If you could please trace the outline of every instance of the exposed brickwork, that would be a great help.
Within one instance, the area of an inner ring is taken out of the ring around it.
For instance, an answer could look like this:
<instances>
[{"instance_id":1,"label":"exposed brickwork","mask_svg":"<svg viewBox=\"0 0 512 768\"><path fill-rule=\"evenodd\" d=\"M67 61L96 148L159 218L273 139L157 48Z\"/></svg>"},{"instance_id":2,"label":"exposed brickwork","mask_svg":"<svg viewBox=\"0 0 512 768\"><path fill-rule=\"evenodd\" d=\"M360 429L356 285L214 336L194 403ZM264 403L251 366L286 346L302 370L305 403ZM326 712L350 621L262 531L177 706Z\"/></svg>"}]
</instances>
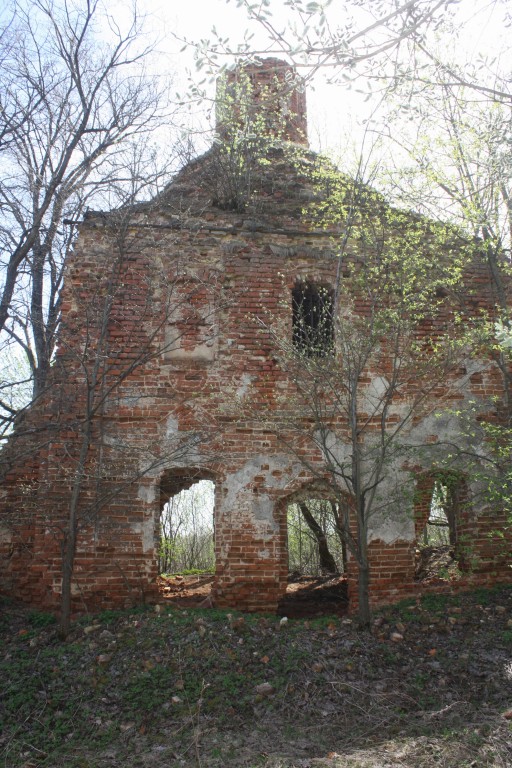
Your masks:
<instances>
[{"instance_id":1,"label":"exposed brickwork","mask_svg":"<svg viewBox=\"0 0 512 768\"><path fill-rule=\"evenodd\" d=\"M316 495L313 469L322 467L321 458L309 442L268 428L268 415L286 411L294 387L277 359L271 326L291 338L291 294L298 280L333 287L339 264L334 256L332 234L314 227L304 206L318 197L309 174L317 158L302 146L291 158L286 147L274 146L252 181L253 188L245 211L225 210L213 205L207 182L215 167L215 149L189 165L157 200L116 216L89 215L82 225L73 253L69 253L63 297L59 350L49 391L26 414L3 457L6 470L0 498L2 517L2 589L36 606L57 607L61 580L61 544L87 423L93 428L79 498L79 528L73 590L75 611L122 606L156 598L158 527L161 506L170 495L204 477L215 481L216 605L251 610L274 610L287 585L286 505L300 493ZM409 515L392 536L374 531L369 548L372 604L377 605L417 593L413 561L416 541L427 519L429 499L426 467L409 468L411 495ZM471 507L469 498L459 524L461 538L471 543L466 576L456 586L509 579L509 568L496 540L486 535L501 521ZM502 392L497 369L490 361L469 376L466 370L451 374L465 383L452 391L449 382L439 388L439 402L462 403L465 396L479 397L483 403ZM476 267L467 275L472 315L493 304L484 267ZM301 143L305 142L305 108L302 92L287 92L292 109L285 138ZM357 571L353 557L348 563L351 610L357 607ZM421 432L425 446L436 442L440 434L434 421ZM270 69L253 69L250 77L268 84ZM440 327L450 318L449 300L437 319ZM244 413L235 406L250 391L250 405ZM415 475L425 493L414 496ZM351 245L352 265L357 263L357 245ZM361 297L355 310L368 311ZM383 352L381 376L389 367ZM428 245L429 225L425 221L425 241ZM425 423L422 413L415 428ZM293 453L284 446L293 441Z\"/></svg>"},{"instance_id":2,"label":"exposed brickwork","mask_svg":"<svg viewBox=\"0 0 512 768\"><path fill-rule=\"evenodd\" d=\"M242 67L236 67L228 71L218 90L217 129L221 137L225 139L228 134L240 127L237 120L243 107L240 102L244 95L251 95L247 108L249 121L257 120L268 135L291 142L307 145L306 95L302 82L292 66L278 59L270 58L263 60L259 59ZM226 125L223 121L223 99L233 100L233 108L229 109L229 121Z\"/></svg>"}]
</instances>

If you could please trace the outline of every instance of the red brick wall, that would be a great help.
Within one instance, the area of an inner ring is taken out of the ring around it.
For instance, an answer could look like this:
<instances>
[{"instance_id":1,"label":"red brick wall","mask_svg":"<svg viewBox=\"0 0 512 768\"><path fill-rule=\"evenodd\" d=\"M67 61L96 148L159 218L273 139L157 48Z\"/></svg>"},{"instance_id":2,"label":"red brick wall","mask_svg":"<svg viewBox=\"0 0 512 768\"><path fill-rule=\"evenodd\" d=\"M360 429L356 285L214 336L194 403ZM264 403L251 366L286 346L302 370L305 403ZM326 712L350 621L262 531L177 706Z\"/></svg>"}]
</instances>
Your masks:
<instances>
[{"instance_id":1,"label":"red brick wall","mask_svg":"<svg viewBox=\"0 0 512 768\"><path fill-rule=\"evenodd\" d=\"M61 546L87 418L87 381L93 381L92 440L80 489L78 541L74 577L74 609L85 610L122 606L156 598L158 520L162 500L160 479L189 473L215 479L216 577L214 592L215 604L249 610L274 610L286 587L287 565L286 501L326 469L311 441L272 427L270 422L294 406L295 390L277 356L271 329L291 338L291 292L298 279L332 287L339 269L330 233L313 228L304 211L305 201L316 198L307 170L315 156L301 149L304 165L274 149L270 164L263 166L256 184L258 192L244 213L213 207L203 178L212 152L187 167L160 199L132 210L128 219L90 215L82 226L73 252L69 255L64 290L59 349L48 394L31 407L2 457L7 470L0 499L2 520L0 588L32 604L48 607L58 606L61 574ZM414 577L414 522L411 509L411 535L388 540L376 533L369 546L371 602L376 606L418 592ZM463 577L468 584L509 579L506 557L487 534L500 521L481 510L460 520L460 534L469 539L478 564ZM472 375L464 391L439 386L439 401L461 403L466 392L484 399L501 392L500 377L490 362L484 371ZM483 268L467 274L467 282L473 291L469 314L490 305L490 293ZM351 610L357 607L357 566L352 557L348 565ZM417 534L426 520L426 502L417 502ZM298 121L287 138L301 140ZM436 443L437 434L426 434L425 445ZM236 398L251 394L241 411ZM357 260L356 242L346 258ZM361 298L355 307L364 313L366 304ZM337 421L340 436L347 426Z\"/></svg>"}]
</instances>

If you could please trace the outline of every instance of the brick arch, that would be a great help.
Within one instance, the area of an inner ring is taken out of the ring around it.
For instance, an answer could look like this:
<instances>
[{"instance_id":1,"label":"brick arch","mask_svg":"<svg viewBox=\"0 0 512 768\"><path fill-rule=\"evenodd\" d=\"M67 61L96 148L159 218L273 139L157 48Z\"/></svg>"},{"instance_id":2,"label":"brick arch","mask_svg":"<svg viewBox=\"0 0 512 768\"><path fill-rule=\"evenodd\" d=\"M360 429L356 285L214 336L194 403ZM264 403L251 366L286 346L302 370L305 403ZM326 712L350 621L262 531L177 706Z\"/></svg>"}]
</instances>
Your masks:
<instances>
[{"instance_id":1,"label":"brick arch","mask_svg":"<svg viewBox=\"0 0 512 768\"><path fill-rule=\"evenodd\" d=\"M215 473L208 469L199 467L187 467L185 468L173 468L165 470L160 477L158 485L160 494L160 511L165 503L170 497L190 488L196 483L202 480L211 480L216 486L220 480Z\"/></svg>"},{"instance_id":2,"label":"brick arch","mask_svg":"<svg viewBox=\"0 0 512 768\"><path fill-rule=\"evenodd\" d=\"M329 485L320 480L311 479L300 482L293 490L289 490L280 500L287 505L303 500L314 498L319 499L334 499L335 495Z\"/></svg>"}]
</instances>

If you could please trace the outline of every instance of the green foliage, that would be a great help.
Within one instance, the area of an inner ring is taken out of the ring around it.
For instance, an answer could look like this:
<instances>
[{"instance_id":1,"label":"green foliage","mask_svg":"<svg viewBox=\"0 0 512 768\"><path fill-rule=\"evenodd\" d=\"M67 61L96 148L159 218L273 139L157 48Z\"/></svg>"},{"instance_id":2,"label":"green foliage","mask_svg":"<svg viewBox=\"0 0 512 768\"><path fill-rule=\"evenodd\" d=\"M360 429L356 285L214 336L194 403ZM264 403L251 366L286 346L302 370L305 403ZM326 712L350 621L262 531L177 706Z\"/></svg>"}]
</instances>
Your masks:
<instances>
[{"instance_id":1,"label":"green foliage","mask_svg":"<svg viewBox=\"0 0 512 768\"><path fill-rule=\"evenodd\" d=\"M211 168L203 182L211 189L214 205L224 210L244 211L253 197L258 172L270 165L269 150L281 142L284 130L284 124L279 125L277 118L279 111L279 93L283 91L283 86L276 78L270 86L260 87L256 98L250 76L241 65L234 76L230 73L218 84L216 106L219 132L215 138L211 158ZM255 110L255 98L259 106Z\"/></svg>"},{"instance_id":2,"label":"green foliage","mask_svg":"<svg viewBox=\"0 0 512 768\"><path fill-rule=\"evenodd\" d=\"M469 401L464 409L456 412L461 431L460 442L464 449L464 443L473 445L472 451L464 450L460 452L455 444L445 458L446 466L459 466L472 481L478 495L474 499L474 504L484 507L489 515L493 515L500 520L492 532L493 538L502 545L497 551L502 557L510 556L510 534L512 523L512 428L506 424L504 409L501 403L488 403L488 409L495 409L495 421L482 417L482 402ZM472 541L461 537L460 544L466 551L467 564L471 565L472 551Z\"/></svg>"},{"instance_id":3,"label":"green foliage","mask_svg":"<svg viewBox=\"0 0 512 768\"><path fill-rule=\"evenodd\" d=\"M333 498L352 520L352 527L343 522L343 537L364 578L367 565L367 546L372 517L383 521L386 516L410 513L413 489L400 476L404 465L431 462L438 445L425 447L419 424L444 407L455 391L460 394L460 369L480 338L464 315L464 307L457 297L464 294L464 271L473 254L473 245L465 240L457 229L390 206L382 196L360 179L349 179L324 158L314 158L303 176L312 192L303 211L303 222L316 231L324 231L336 269L331 285L317 285L317 324L296 310L296 287L292 293L294 337L290 342L289 328L277 318L269 323L279 365L286 372L296 395L292 405L288 391L274 429L279 439L289 429L321 454L323 468L314 470L325 485L324 495ZM360 598L360 623L368 625L369 604ZM304 297L313 284L298 283ZM285 408L293 414L282 423ZM287 442L293 454L295 443L292 438ZM308 302L314 303L311 290Z\"/></svg>"},{"instance_id":4,"label":"green foliage","mask_svg":"<svg viewBox=\"0 0 512 768\"><path fill-rule=\"evenodd\" d=\"M163 705L169 698L169 691L173 689L175 681L175 673L171 666L163 665L157 665L147 671L133 672L125 685L121 688L121 701L128 710L133 710L133 714L139 718Z\"/></svg>"},{"instance_id":5,"label":"green foliage","mask_svg":"<svg viewBox=\"0 0 512 768\"><path fill-rule=\"evenodd\" d=\"M449 603L453 603L447 595L427 594L421 597L421 605L423 609L433 614L437 614L444 613Z\"/></svg>"},{"instance_id":6,"label":"green foliage","mask_svg":"<svg viewBox=\"0 0 512 768\"><path fill-rule=\"evenodd\" d=\"M349 260L352 254L356 256L354 267L349 275L344 275L343 284L348 283L352 289L368 287L370 294L379 288L384 322L387 315L391 321L400 307L408 307L416 315L430 310L432 303L437 307L441 302L435 298L436 288L447 290L459 284L471 245L464 241L456 229L390 206L381 194L360 180L347 177L326 161L320 158L315 165L312 180L317 190L317 202L307 209L318 225L334 233L333 246Z\"/></svg>"},{"instance_id":7,"label":"green foliage","mask_svg":"<svg viewBox=\"0 0 512 768\"><path fill-rule=\"evenodd\" d=\"M485 483L487 500L496 508L500 509L507 513L510 522L512 523L512 428L499 424L482 421L480 425L484 433L488 449L492 458L492 472L480 470L480 476ZM489 462L487 462L487 471Z\"/></svg>"},{"instance_id":8,"label":"green foliage","mask_svg":"<svg viewBox=\"0 0 512 768\"><path fill-rule=\"evenodd\" d=\"M29 615L28 619L31 626L37 628L41 628L50 626L56 623L56 618L54 614L44 612L36 611L32 611Z\"/></svg>"},{"instance_id":9,"label":"green foliage","mask_svg":"<svg viewBox=\"0 0 512 768\"><path fill-rule=\"evenodd\" d=\"M125 614L125 612L121 610L113 610L109 609L101 612L98 616L98 619L101 623L110 624L115 622ZM91 623L88 620L87 623Z\"/></svg>"},{"instance_id":10,"label":"green foliage","mask_svg":"<svg viewBox=\"0 0 512 768\"><path fill-rule=\"evenodd\" d=\"M509 324L502 321L504 320L499 320L494 324L495 334L496 340L500 348L510 354L512 354L512 330Z\"/></svg>"},{"instance_id":11,"label":"green foliage","mask_svg":"<svg viewBox=\"0 0 512 768\"><path fill-rule=\"evenodd\" d=\"M459 417L466 422L463 426L464 437L472 440L473 450L460 453L459 462L481 490L481 497L475 500L475 506L487 507L491 513L507 512L509 532L512 518L511 435L510 427L511 403L510 355L512 347L510 316L510 286L511 188L510 117L508 107L493 95L493 88L509 90L509 82L496 66L486 92L489 99L474 99L474 89L467 87L465 76L445 84L442 89L434 84L439 68L429 86L426 77L421 88L417 90L405 81L397 87L395 109L391 114L401 126L397 133L401 151L405 148L411 160L410 167L400 168L400 176L394 190L400 189L400 200L407 205L419 203L420 209L443 220L451 220L467 235L467 259L484 273L489 281L494 307L474 319L473 348L486 357L492 356L501 374L504 396L468 407ZM422 128L413 120L406 126L400 116L406 93L414 113L422 122ZM487 68L482 67L479 73L485 81ZM495 537L503 536L504 531L496 527ZM425 73L432 63L424 61ZM461 72L461 61L453 65ZM455 449L452 458L457 459Z\"/></svg>"},{"instance_id":12,"label":"green foliage","mask_svg":"<svg viewBox=\"0 0 512 768\"><path fill-rule=\"evenodd\" d=\"M488 605L492 602L493 596L496 592L496 588L490 588L478 587L472 592L477 602L482 605Z\"/></svg>"}]
</instances>

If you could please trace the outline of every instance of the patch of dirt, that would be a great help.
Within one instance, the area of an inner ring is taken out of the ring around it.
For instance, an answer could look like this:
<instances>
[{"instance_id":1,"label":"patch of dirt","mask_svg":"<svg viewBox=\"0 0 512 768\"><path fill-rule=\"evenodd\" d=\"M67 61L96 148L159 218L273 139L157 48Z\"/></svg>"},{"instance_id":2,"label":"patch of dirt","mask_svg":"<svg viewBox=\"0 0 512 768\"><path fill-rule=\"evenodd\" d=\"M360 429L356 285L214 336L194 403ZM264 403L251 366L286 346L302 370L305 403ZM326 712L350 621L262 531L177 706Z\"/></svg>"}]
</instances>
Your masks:
<instances>
[{"instance_id":1,"label":"patch of dirt","mask_svg":"<svg viewBox=\"0 0 512 768\"><path fill-rule=\"evenodd\" d=\"M313 618L331 615L346 616L348 604L347 583L345 578L341 576L333 577L291 577L284 597L278 606L278 615L293 618ZM159 586L161 594L166 604L182 608L209 607L209 599L214 578L213 574L160 577Z\"/></svg>"},{"instance_id":2,"label":"patch of dirt","mask_svg":"<svg viewBox=\"0 0 512 768\"><path fill-rule=\"evenodd\" d=\"M166 604L171 606L184 608L187 607L192 608L199 607L210 597L214 576L213 574L203 574L199 575L186 575L160 576L158 580L159 591Z\"/></svg>"},{"instance_id":3,"label":"patch of dirt","mask_svg":"<svg viewBox=\"0 0 512 768\"><path fill-rule=\"evenodd\" d=\"M321 578L317 577L301 577L289 582L285 596L281 601L278 608L278 615L294 618L311 618L332 615L342 616L347 614L348 604L348 589L346 579L342 576Z\"/></svg>"}]
</instances>

